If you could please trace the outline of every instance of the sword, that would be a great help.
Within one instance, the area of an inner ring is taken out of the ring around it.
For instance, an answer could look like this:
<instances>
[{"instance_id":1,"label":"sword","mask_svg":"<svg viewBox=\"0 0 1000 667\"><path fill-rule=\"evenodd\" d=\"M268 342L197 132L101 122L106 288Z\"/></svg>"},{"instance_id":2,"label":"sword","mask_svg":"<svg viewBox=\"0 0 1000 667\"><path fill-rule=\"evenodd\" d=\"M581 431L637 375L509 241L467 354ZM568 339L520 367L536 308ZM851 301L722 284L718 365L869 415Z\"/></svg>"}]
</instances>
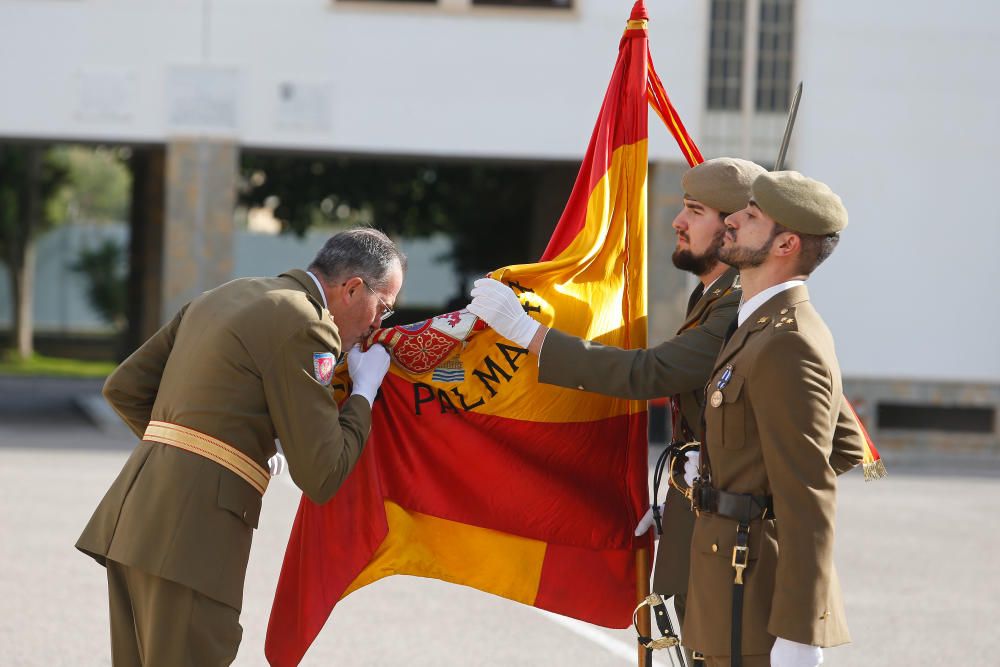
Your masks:
<instances>
[{"instance_id":1,"label":"sword","mask_svg":"<svg viewBox=\"0 0 1000 667\"><path fill-rule=\"evenodd\" d=\"M783 167L792 132L796 118L803 87L802 81L800 81L793 96L789 110L785 129L773 171L780 171Z\"/></svg>"}]
</instances>

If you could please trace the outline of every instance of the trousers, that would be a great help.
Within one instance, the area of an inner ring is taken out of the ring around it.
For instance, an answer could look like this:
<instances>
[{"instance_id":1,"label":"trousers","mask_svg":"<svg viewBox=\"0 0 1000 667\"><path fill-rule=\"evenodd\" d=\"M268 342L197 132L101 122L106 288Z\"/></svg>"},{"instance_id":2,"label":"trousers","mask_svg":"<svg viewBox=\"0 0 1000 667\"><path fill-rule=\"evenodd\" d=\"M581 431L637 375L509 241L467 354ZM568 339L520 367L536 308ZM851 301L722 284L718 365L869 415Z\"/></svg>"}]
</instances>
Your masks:
<instances>
[{"instance_id":1,"label":"trousers","mask_svg":"<svg viewBox=\"0 0 1000 667\"><path fill-rule=\"evenodd\" d=\"M242 636L242 627L239 623L239 611L178 583L161 578L108 559L106 563L109 593L112 659L113 667L222 667L230 665L235 659Z\"/></svg>"}]
</instances>

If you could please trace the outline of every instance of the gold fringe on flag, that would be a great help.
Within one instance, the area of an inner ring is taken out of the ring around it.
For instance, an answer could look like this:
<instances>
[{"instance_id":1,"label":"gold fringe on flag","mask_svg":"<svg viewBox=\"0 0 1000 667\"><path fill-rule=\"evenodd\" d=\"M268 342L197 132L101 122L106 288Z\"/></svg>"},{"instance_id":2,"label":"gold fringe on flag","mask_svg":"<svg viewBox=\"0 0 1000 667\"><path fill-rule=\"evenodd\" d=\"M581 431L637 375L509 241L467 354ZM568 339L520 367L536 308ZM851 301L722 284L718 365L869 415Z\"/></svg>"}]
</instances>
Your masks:
<instances>
[{"instance_id":1,"label":"gold fringe on flag","mask_svg":"<svg viewBox=\"0 0 1000 667\"><path fill-rule=\"evenodd\" d=\"M881 458L869 461L866 460L863 464L863 470L866 483L867 482L878 480L887 476L887 471Z\"/></svg>"}]
</instances>

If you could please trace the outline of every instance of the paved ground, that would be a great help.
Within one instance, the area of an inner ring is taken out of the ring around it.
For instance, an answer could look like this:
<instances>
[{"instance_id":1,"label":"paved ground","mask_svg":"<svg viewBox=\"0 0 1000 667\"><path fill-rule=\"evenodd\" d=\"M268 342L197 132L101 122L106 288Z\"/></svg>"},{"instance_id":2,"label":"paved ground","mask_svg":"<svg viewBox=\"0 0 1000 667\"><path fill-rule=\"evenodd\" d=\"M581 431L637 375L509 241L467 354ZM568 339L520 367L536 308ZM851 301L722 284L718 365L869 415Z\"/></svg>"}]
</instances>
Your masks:
<instances>
[{"instance_id":1,"label":"paved ground","mask_svg":"<svg viewBox=\"0 0 1000 667\"><path fill-rule=\"evenodd\" d=\"M841 667L869 665L931 666L955 660L972 665L995 665L993 621L1000 616L1000 578L995 567L998 539L994 514L1000 500L1000 476L994 467L954 465L946 472L925 462L919 468L896 464L887 480L867 485L855 471L842 480L837 555L854 644L827 652L826 666ZM134 444L128 434L98 431L69 402L56 409L65 392L32 391L0 381L0 641L3 666L110 665L104 571L71 547L91 512ZM460 587L409 577L393 577L357 592L339 605L303 665L551 665L596 666L634 664L631 632L611 631L542 614L530 608ZM285 476L269 488L250 563L242 623L246 632L236 665L265 665L262 649L271 596L299 494ZM82 383L71 391L92 391L93 386ZM37 408L49 402L51 411Z\"/></svg>"}]
</instances>

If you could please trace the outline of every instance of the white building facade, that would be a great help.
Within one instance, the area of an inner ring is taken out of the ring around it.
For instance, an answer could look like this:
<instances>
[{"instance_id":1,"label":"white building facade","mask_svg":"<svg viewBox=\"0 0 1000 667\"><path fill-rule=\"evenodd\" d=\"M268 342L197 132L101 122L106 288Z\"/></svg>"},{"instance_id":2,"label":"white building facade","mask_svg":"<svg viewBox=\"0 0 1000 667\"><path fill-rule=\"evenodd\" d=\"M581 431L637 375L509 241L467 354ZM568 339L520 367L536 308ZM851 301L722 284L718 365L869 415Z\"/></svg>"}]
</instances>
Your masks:
<instances>
[{"instance_id":1,"label":"white building facade","mask_svg":"<svg viewBox=\"0 0 1000 667\"><path fill-rule=\"evenodd\" d=\"M999 447L1000 349L991 340L1000 323L992 288L1000 276L995 256L1000 245L1000 215L990 200L1000 144L1000 98L993 71L1000 58L1000 5L962 0L943 5L925 0L820 2L816 0L648 0L652 56L672 100L705 156L736 155L773 165L793 84L804 81L804 94L787 165L830 184L850 210L850 224L835 255L809 280L813 299L838 339L840 360L854 398L880 439L949 447L953 435L971 447ZM0 138L166 146L167 243L172 225L184 225L179 244L197 240L225 221L191 211L225 207L232 197L171 198L170 190L232 190L233 177L216 175L234 165L241 148L394 156L531 161L577 160L583 155L608 79L632 0L0 0ZM685 168L673 140L651 119L651 340L669 335L684 301L684 278L665 265L672 239L669 223L680 204L679 177ZM183 270L211 283L234 271L224 253L213 271L205 260ZM178 298L198 287L197 281L171 287Z\"/></svg>"}]
</instances>

